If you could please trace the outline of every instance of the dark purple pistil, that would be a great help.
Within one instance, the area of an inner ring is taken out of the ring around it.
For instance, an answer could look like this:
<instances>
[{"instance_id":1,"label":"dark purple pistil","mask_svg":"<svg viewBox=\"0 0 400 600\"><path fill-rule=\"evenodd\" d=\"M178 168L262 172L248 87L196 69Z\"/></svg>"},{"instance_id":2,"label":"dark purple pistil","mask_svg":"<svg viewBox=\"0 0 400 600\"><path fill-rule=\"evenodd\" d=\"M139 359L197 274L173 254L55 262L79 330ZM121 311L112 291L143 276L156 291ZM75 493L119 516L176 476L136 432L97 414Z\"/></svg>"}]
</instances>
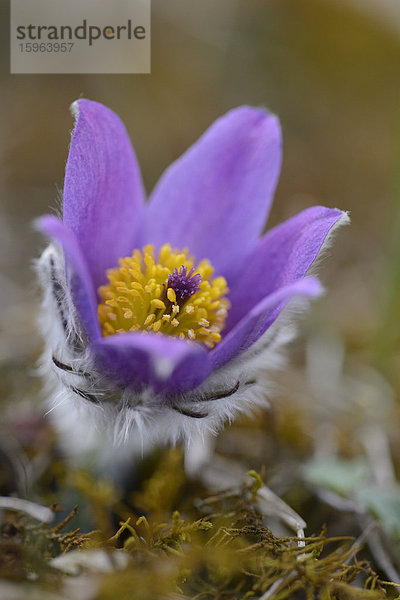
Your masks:
<instances>
[{"instance_id":1,"label":"dark purple pistil","mask_svg":"<svg viewBox=\"0 0 400 600\"><path fill-rule=\"evenodd\" d=\"M176 267L173 272L168 276L167 288L172 288L175 292L178 305L183 303L200 289L200 284L202 280L200 273L195 273L195 269L191 268L189 272L185 266L181 266L179 270Z\"/></svg>"}]
</instances>

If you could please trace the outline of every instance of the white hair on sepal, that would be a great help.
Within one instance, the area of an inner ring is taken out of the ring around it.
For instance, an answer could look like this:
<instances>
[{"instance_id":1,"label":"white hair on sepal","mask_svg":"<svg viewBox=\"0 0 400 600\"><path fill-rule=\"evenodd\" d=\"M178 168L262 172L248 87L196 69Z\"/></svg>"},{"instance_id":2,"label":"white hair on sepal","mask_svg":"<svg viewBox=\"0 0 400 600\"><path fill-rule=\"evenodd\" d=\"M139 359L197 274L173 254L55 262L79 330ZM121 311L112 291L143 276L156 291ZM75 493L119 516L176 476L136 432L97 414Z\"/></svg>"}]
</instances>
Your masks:
<instances>
[{"instance_id":1,"label":"white hair on sepal","mask_svg":"<svg viewBox=\"0 0 400 600\"><path fill-rule=\"evenodd\" d=\"M94 426L88 427L87 419L92 416L86 402L70 389L79 387L83 376L74 373L89 373L93 367L91 358L85 350L85 341L71 296L66 284L64 258L62 250L50 243L36 263L36 268L43 291L41 310L39 314L38 325L45 342L43 351L39 364L39 371L45 382L44 391L49 407L48 414L59 432L63 448L69 455L75 447L77 452L87 452L91 447L96 435L96 427L97 419L94 419ZM52 358L70 367L71 371L58 368ZM95 412L100 413L102 409L100 404ZM80 347L81 351L77 354L75 347Z\"/></svg>"},{"instance_id":2,"label":"white hair on sepal","mask_svg":"<svg viewBox=\"0 0 400 600\"><path fill-rule=\"evenodd\" d=\"M131 460L133 455L141 456L153 447L168 444L183 444L188 448L192 440L205 439L217 433L227 422L231 422L238 414L250 414L259 408L268 406L267 398L273 394L274 388L269 372L284 367L283 347L294 337L295 331L291 323L292 314L305 307L305 302L291 301L265 333L249 350L212 373L205 382L190 392L174 396L160 396L148 388L139 393L120 388L96 369L87 347L87 339L82 330L66 281L63 252L51 243L37 262L37 269L43 289L43 299L39 325L45 340L45 346L40 365L40 372L45 378L45 393L49 404L48 417L52 419L59 433L62 446L67 455L81 463L91 456L99 466L108 467Z\"/></svg>"}]
</instances>

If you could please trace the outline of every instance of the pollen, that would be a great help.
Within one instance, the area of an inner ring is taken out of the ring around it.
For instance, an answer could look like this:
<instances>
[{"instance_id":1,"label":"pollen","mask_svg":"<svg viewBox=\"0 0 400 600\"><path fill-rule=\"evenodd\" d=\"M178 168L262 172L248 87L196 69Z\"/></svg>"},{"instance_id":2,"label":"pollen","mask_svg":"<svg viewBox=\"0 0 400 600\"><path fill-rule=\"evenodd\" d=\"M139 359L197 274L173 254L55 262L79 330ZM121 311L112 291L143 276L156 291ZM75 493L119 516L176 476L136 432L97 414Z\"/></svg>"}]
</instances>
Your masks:
<instances>
[{"instance_id":1,"label":"pollen","mask_svg":"<svg viewBox=\"0 0 400 600\"><path fill-rule=\"evenodd\" d=\"M141 250L134 250L132 256L119 259L119 266L106 272L109 283L99 288L100 303L98 307L98 316L104 336L137 331L144 331L186 338L202 344L211 349L220 341L230 303L226 296L229 290L225 279L220 276L213 278L214 270L209 260L205 259L197 263L193 257L189 255L188 250L172 250L170 244L164 244L157 255L152 245L147 245Z\"/></svg>"}]
</instances>

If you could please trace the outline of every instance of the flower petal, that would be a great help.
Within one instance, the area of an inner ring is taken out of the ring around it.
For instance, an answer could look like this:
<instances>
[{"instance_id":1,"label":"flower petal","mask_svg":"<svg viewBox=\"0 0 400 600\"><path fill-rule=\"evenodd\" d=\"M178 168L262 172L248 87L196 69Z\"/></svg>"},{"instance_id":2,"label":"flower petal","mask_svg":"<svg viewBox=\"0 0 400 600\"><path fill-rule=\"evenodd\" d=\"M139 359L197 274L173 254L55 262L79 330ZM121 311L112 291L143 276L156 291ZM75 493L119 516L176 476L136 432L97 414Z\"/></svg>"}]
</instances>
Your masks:
<instances>
[{"instance_id":1,"label":"flower petal","mask_svg":"<svg viewBox=\"0 0 400 600\"><path fill-rule=\"evenodd\" d=\"M139 391L149 386L157 393L179 393L197 386L210 374L210 367L207 352L197 344L174 337L165 335L159 335L145 332L143 333L130 333L118 334L100 339L91 346L98 368L115 381L124 386L130 387Z\"/></svg>"},{"instance_id":2,"label":"flower petal","mask_svg":"<svg viewBox=\"0 0 400 600\"><path fill-rule=\"evenodd\" d=\"M279 289L265 298L254 307L222 340L210 353L210 358L213 369L217 368L249 348L252 344L256 342L276 318L287 302L294 296L316 297L322 293L322 288L318 280L313 277L307 277Z\"/></svg>"},{"instance_id":3,"label":"flower petal","mask_svg":"<svg viewBox=\"0 0 400 600\"><path fill-rule=\"evenodd\" d=\"M83 257L75 236L72 232L68 230L60 220L54 216L50 215L45 215L35 221L36 225L39 231L51 238L61 245L66 261L66 269L68 273L68 278L76 308L82 324L89 338L93 340L100 337L100 328L97 316L97 306L96 295L87 265Z\"/></svg>"},{"instance_id":4,"label":"flower petal","mask_svg":"<svg viewBox=\"0 0 400 600\"><path fill-rule=\"evenodd\" d=\"M218 274L224 275L230 282L253 247L263 227L270 208L281 165L281 133L278 119L266 111L249 107L241 107L231 111L214 123L198 141L180 158L167 169L152 194L148 217L148 242L153 242L157 245L167 242L179 248L188 247L198 260L209 257Z\"/></svg>"},{"instance_id":5,"label":"flower petal","mask_svg":"<svg viewBox=\"0 0 400 600\"><path fill-rule=\"evenodd\" d=\"M305 276L318 255L328 236L336 225L348 218L346 214L339 210L326 208L321 206L317 206L307 209L268 232L259 242L250 255L240 276L231 290L230 299L232 305L228 317L226 331L230 330L237 323L262 299L281 287L286 286Z\"/></svg>"},{"instance_id":6,"label":"flower petal","mask_svg":"<svg viewBox=\"0 0 400 600\"><path fill-rule=\"evenodd\" d=\"M78 114L72 138L66 169L63 198L63 221L68 228L75 233L83 254L86 259L96 288L106 280L106 269L117 265L118 258L129 255L132 251L135 231L138 226L142 208L144 195L140 173L131 144L123 123L112 111L98 103L87 100L80 100L73 104L73 111Z\"/></svg>"}]
</instances>

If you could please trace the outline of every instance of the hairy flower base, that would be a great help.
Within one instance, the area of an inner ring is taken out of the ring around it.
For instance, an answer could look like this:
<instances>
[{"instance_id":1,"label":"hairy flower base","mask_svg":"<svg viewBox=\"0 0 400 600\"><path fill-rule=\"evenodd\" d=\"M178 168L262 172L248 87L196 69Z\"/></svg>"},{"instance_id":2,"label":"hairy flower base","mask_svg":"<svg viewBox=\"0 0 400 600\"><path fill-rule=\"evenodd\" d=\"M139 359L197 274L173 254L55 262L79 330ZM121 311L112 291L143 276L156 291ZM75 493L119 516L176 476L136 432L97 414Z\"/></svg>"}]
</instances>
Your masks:
<instances>
[{"instance_id":1,"label":"hairy flower base","mask_svg":"<svg viewBox=\"0 0 400 600\"><path fill-rule=\"evenodd\" d=\"M110 283L99 288L99 292L102 302L98 307L98 314L104 336L140 330L156 332L199 341L211 349L221 340L221 331L224 327L228 309L230 305L226 297L228 287L224 277L211 278L214 270L208 259L201 260L196 266L194 257L188 255L188 250L172 250L170 244L164 244L155 259L153 245L147 245L141 250L134 250L132 256L119 259L119 267L106 271Z\"/></svg>"}]
</instances>

